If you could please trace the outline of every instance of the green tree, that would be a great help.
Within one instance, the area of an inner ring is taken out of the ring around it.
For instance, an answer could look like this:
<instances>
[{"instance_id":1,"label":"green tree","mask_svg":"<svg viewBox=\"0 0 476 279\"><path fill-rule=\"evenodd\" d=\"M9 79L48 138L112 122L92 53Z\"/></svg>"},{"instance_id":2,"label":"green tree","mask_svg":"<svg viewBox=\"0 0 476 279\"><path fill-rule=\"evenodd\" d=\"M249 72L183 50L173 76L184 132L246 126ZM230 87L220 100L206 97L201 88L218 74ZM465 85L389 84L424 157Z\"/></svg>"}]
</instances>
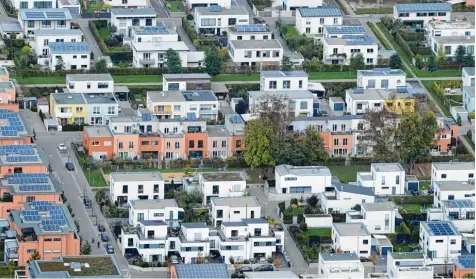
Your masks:
<instances>
[{"instance_id":1,"label":"green tree","mask_svg":"<svg viewBox=\"0 0 476 279\"><path fill-rule=\"evenodd\" d=\"M282 59L281 66L281 70L284 71L292 71L293 67L293 64L289 57L289 56L284 55Z\"/></svg>"},{"instance_id":2,"label":"green tree","mask_svg":"<svg viewBox=\"0 0 476 279\"><path fill-rule=\"evenodd\" d=\"M105 200L106 196L105 191L105 189L101 189L97 191L96 190L95 197L97 202L99 203Z\"/></svg>"},{"instance_id":3,"label":"green tree","mask_svg":"<svg viewBox=\"0 0 476 279\"><path fill-rule=\"evenodd\" d=\"M8 263L7 269L8 267L9 274L13 276L15 272L15 264L13 260L10 260Z\"/></svg>"},{"instance_id":4,"label":"green tree","mask_svg":"<svg viewBox=\"0 0 476 279\"><path fill-rule=\"evenodd\" d=\"M62 58L63 57L59 57L58 59L57 57L57 62L55 66L55 70L58 71L64 70L64 62Z\"/></svg>"},{"instance_id":5,"label":"green tree","mask_svg":"<svg viewBox=\"0 0 476 279\"><path fill-rule=\"evenodd\" d=\"M222 65L222 60L219 56L216 48L211 48L207 53L205 59L205 70L209 75L214 76L218 75L220 73Z\"/></svg>"},{"instance_id":6,"label":"green tree","mask_svg":"<svg viewBox=\"0 0 476 279\"><path fill-rule=\"evenodd\" d=\"M309 197L307 201L310 206L315 207L317 205L318 201L318 200L317 196L313 194L311 197Z\"/></svg>"},{"instance_id":7,"label":"green tree","mask_svg":"<svg viewBox=\"0 0 476 279\"><path fill-rule=\"evenodd\" d=\"M438 48L436 58L436 62L439 63L446 60L447 58L447 57L444 50L443 45L440 45Z\"/></svg>"},{"instance_id":8,"label":"green tree","mask_svg":"<svg viewBox=\"0 0 476 279\"><path fill-rule=\"evenodd\" d=\"M30 46L26 45L22 47L21 51L22 53L27 54L31 52L32 50L32 48Z\"/></svg>"},{"instance_id":9,"label":"green tree","mask_svg":"<svg viewBox=\"0 0 476 279\"><path fill-rule=\"evenodd\" d=\"M424 66L423 60L423 56L421 54L417 54L415 58L415 65L418 69L422 69Z\"/></svg>"},{"instance_id":10,"label":"green tree","mask_svg":"<svg viewBox=\"0 0 476 279\"><path fill-rule=\"evenodd\" d=\"M182 62L178 52L172 49L168 49L166 52L166 67L168 70L168 74L173 74L182 73Z\"/></svg>"},{"instance_id":11,"label":"green tree","mask_svg":"<svg viewBox=\"0 0 476 279\"><path fill-rule=\"evenodd\" d=\"M307 158L307 163L310 165L323 162L327 160L328 154L324 148L324 141L320 134L318 130L311 126L308 126L305 130L304 149L304 153Z\"/></svg>"},{"instance_id":12,"label":"green tree","mask_svg":"<svg viewBox=\"0 0 476 279\"><path fill-rule=\"evenodd\" d=\"M107 73L108 71L107 64L105 60L103 58L95 63L95 72L98 73Z\"/></svg>"},{"instance_id":13,"label":"green tree","mask_svg":"<svg viewBox=\"0 0 476 279\"><path fill-rule=\"evenodd\" d=\"M467 52L464 58L463 65L465 67L474 67L475 65L475 61L474 57L472 53Z\"/></svg>"},{"instance_id":14,"label":"green tree","mask_svg":"<svg viewBox=\"0 0 476 279\"><path fill-rule=\"evenodd\" d=\"M462 45L458 45L458 46L455 52L455 60L460 63L463 63L466 53L466 48Z\"/></svg>"},{"instance_id":15,"label":"green tree","mask_svg":"<svg viewBox=\"0 0 476 279\"><path fill-rule=\"evenodd\" d=\"M91 245L87 240L84 245L81 248L81 252L80 250L81 255L90 255L92 251L92 249Z\"/></svg>"},{"instance_id":16,"label":"green tree","mask_svg":"<svg viewBox=\"0 0 476 279\"><path fill-rule=\"evenodd\" d=\"M438 70L438 66L435 60L435 57L434 56L430 56L428 59L426 66L427 70L431 72L433 72L437 70Z\"/></svg>"},{"instance_id":17,"label":"green tree","mask_svg":"<svg viewBox=\"0 0 476 279\"><path fill-rule=\"evenodd\" d=\"M410 114L401 120L398 132L398 137L400 142L399 151L402 158L410 163L410 170L412 173L416 160L417 160L427 155L429 150L435 144L435 137L438 127L436 117L432 112L429 112L421 118L417 113Z\"/></svg>"},{"instance_id":18,"label":"green tree","mask_svg":"<svg viewBox=\"0 0 476 279\"><path fill-rule=\"evenodd\" d=\"M401 58L399 54L395 53L390 58L389 63L389 67L392 69L402 69L402 62Z\"/></svg>"},{"instance_id":19,"label":"green tree","mask_svg":"<svg viewBox=\"0 0 476 279\"><path fill-rule=\"evenodd\" d=\"M245 142L246 146L244 153L244 157L245 161L249 166L253 168L275 166L275 161L271 152L271 139L273 135L272 124L268 118L262 119L252 120L247 123L245 130L246 138Z\"/></svg>"},{"instance_id":20,"label":"green tree","mask_svg":"<svg viewBox=\"0 0 476 279\"><path fill-rule=\"evenodd\" d=\"M350 67L352 71L363 70L365 67L365 63L363 55L360 53L356 53L358 54L353 54L350 59Z\"/></svg>"}]
</instances>

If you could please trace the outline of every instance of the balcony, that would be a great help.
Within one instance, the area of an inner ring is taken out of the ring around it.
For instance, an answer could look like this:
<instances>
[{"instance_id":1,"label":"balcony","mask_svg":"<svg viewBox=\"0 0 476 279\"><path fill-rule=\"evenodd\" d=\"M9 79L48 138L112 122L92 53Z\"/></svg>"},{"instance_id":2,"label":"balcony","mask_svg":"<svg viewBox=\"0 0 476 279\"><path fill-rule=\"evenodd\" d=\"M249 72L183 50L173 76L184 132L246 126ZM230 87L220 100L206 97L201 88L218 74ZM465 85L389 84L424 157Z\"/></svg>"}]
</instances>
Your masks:
<instances>
[{"instance_id":1,"label":"balcony","mask_svg":"<svg viewBox=\"0 0 476 279\"><path fill-rule=\"evenodd\" d=\"M155 109L154 112L154 114L161 115L171 115L172 113L172 111L171 110L167 111L168 110L163 110Z\"/></svg>"},{"instance_id":2,"label":"balcony","mask_svg":"<svg viewBox=\"0 0 476 279\"><path fill-rule=\"evenodd\" d=\"M139 59L139 63L142 65L148 65L155 64L155 59Z\"/></svg>"},{"instance_id":3,"label":"balcony","mask_svg":"<svg viewBox=\"0 0 476 279\"><path fill-rule=\"evenodd\" d=\"M337 53L339 54L334 54L326 55L325 58L327 60L337 60L342 61L346 60L347 55L343 53Z\"/></svg>"},{"instance_id":4,"label":"balcony","mask_svg":"<svg viewBox=\"0 0 476 279\"><path fill-rule=\"evenodd\" d=\"M56 117L63 118L69 118L73 116L73 112L72 109L66 110L62 110L58 109L57 111L56 109Z\"/></svg>"},{"instance_id":5,"label":"balcony","mask_svg":"<svg viewBox=\"0 0 476 279\"><path fill-rule=\"evenodd\" d=\"M218 110L213 108L201 108L200 110L200 114L218 114Z\"/></svg>"}]
</instances>

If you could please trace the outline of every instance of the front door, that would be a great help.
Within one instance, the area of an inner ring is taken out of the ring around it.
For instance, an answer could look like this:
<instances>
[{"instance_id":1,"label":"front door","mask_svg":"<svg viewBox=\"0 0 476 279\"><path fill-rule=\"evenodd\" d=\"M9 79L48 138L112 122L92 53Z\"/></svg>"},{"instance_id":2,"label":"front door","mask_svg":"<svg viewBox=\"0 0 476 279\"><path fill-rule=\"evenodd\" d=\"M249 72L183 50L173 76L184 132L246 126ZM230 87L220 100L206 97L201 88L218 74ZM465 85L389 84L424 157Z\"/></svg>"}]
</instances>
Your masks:
<instances>
[{"instance_id":1,"label":"front door","mask_svg":"<svg viewBox=\"0 0 476 279\"><path fill-rule=\"evenodd\" d=\"M392 194L395 195L396 193L396 187L392 187Z\"/></svg>"}]
</instances>

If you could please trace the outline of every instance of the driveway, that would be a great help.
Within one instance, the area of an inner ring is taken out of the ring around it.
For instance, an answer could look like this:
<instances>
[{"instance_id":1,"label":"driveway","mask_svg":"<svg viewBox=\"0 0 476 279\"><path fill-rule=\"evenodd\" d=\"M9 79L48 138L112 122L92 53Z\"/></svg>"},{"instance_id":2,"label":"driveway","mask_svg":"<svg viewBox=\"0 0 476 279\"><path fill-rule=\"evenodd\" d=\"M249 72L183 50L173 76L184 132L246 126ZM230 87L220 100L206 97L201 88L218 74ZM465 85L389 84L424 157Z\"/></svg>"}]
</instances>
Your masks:
<instances>
[{"instance_id":1,"label":"driveway","mask_svg":"<svg viewBox=\"0 0 476 279\"><path fill-rule=\"evenodd\" d=\"M87 42L90 48L94 55L94 61L98 61L100 57L104 56L103 55L100 48L93 35L89 27L89 20L87 19L76 19L75 22L78 23L85 36Z\"/></svg>"}]
</instances>

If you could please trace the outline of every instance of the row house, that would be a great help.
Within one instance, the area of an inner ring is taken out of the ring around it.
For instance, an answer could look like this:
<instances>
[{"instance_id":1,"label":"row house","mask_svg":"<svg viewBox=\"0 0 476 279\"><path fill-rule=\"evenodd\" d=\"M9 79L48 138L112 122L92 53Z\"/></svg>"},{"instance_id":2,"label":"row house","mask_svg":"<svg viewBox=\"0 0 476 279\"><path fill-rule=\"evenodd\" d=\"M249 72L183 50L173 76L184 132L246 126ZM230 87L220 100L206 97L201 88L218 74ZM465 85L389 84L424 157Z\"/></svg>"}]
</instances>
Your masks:
<instances>
[{"instance_id":1,"label":"row house","mask_svg":"<svg viewBox=\"0 0 476 279\"><path fill-rule=\"evenodd\" d=\"M239 40L229 41L227 49L230 56L233 62L239 65L244 66L254 66L261 65L265 66L270 65L280 65L282 60L284 51L282 45L278 40L274 39L264 40L260 41L256 40Z\"/></svg>"},{"instance_id":2,"label":"row house","mask_svg":"<svg viewBox=\"0 0 476 279\"><path fill-rule=\"evenodd\" d=\"M401 195L405 193L405 171L401 164L397 163L372 163L370 172L357 172L357 183L362 186L371 188L376 195Z\"/></svg>"},{"instance_id":3,"label":"row house","mask_svg":"<svg viewBox=\"0 0 476 279\"><path fill-rule=\"evenodd\" d=\"M162 84L163 82L163 91L182 91L205 90L211 90L211 79L212 79L210 75L206 73L193 73L189 74L162 74L163 79Z\"/></svg>"},{"instance_id":4,"label":"row house","mask_svg":"<svg viewBox=\"0 0 476 279\"><path fill-rule=\"evenodd\" d=\"M217 5L226 9L230 9L232 7L231 2L231 0L187 0L186 2L185 0L186 6L189 10L194 10L195 8L204 7L208 7L212 6Z\"/></svg>"},{"instance_id":5,"label":"row house","mask_svg":"<svg viewBox=\"0 0 476 279\"><path fill-rule=\"evenodd\" d=\"M49 9L43 8L38 8L34 9L20 9L18 13L18 21L22 30L25 35L33 35L38 30L67 30L71 29L72 15L68 9L57 9L53 8Z\"/></svg>"},{"instance_id":6,"label":"row house","mask_svg":"<svg viewBox=\"0 0 476 279\"><path fill-rule=\"evenodd\" d=\"M27 130L22 119L20 117L18 113L18 104L16 107L16 111L10 109L0 108L0 127L2 127L2 130L0 134L0 146L7 145L17 145L30 144L33 142L31 133ZM7 104L2 101L2 106Z\"/></svg>"},{"instance_id":7,"label":"row house","mask_svg":"<svg viewBox=\"0 0 476 279\"><path fill-rule=\"evenodd\" d=\"M474 25L468 21L462 21L458 20L452 21L446 21L434 20L429 22L428 29L427 39L434 55L437 55L440 48L444 51L445 55L451 60L455 58L456 51L459 46L463 46L466 50L467 53L474 54L474 42L475 38L474 29Z\"/></svg>"},{"instance_id":8,"label":"row house","mask_svg":"<svg viewBox=\"0 0 476 279\"><path fill-rule=\"evenodd\" d=\"M347 107L346 111L351 114L363 114L368 111L378 111L385 110L399 114L409 113L414 111L415 104L415 100L411 94L407 92L406 88L390 89L379 89L371 88L365 89L361 87L357 87L355 88L347 89L345 100Z\"/></svg>"},{"instance_id":9,"label":"row house","mask_svg":"<svg viewBox=\"0 0 476 279\"><path fill-rule=\"evenodd\" d=\"M8 70L6 67L0 67L0 111L19 112L19 105L16 101L16 89L12 81L11 82Z\"/></svg>"},{"instance_id":10,"label":"row house","mask_svg":"<svg viewBox=\"0 0 476 279\"><path fill-rule=\"evenodd\" d=\"M474 202L475 198L475 189L474 180L470 180L468 181L437 181L432 183L434 191L434 195L433 206L437 208L441 207L445 201L460 200L469 200Z\"/></svg>"},{"instance_id":11,"label":"row house","mask_svg":"<svg viewBox=\"0 0 476 279\"><path fill-rule=\"evenodd\" d=\"M66 89L68 93L114 93L114 80L110 74L66 74Z\"/></svg>"},{"instance_id":12,"label":"row house","mask_svg":"<svg viewBox=\"0 0 476 279\"><path fill-rule=\"evenodd\" d=\"M326 64L338 64L349 65L351 57L359 53L363 55L365 64L368 65L373 65L377 63L378 51L378 43L371 37L367 35L343 35L341 38L323 37L323 62Z\"/></svg>"},{"instance_id":13,"label":"row house","mask_svg":"<svg viewBox=\"0 0 476 279\"><path fill-rule=\"evenodd\" d=\"M387 258L387 272L388 278L406 278L423 279L421 278L429 279L434 278L434 268L431 264L430 266L427 255L421 252L389 252Z\"/></svg>"},{"instance_id":14,"label":"row house","mask_svg":"<svg viewBox=\"0 0 476 279\"><path fill-rule=\"evenodd\" d=\"M16 174L47 173L48 173L48 166L49 164L47 156L42 149L35 147L28 146L23 147L21 152L18 148L9 149L11 148L9 147L0 153L0 179L7 175Z\"/></svg>"},{"instance_id":15,"label":"row house","mask_svg":"<svg viewBox=\"0 0 476 279\"><path fill-rule=\"evenodd\" d=\"M332 181L332 175L329 169L330 168L318 166L302 166L280 165L275 168L276 193L308 193L319 194L323 192L333 190Z\"/></svg>"},{"instance_id":16,"label":"row house","mask_svg":"<svg viewBox=\"0 0 476 279\"><path fill-rule=\"evenodd\" d=\"M461 255L462 245L462 235L452 222L448 221L430 221L426 222L420 222L420 237L419 244L422 249L422 252L428 256L428 259L431 264L444 264L451 261Z\"/></svg>"},{"instance_id":17,"label":"row house","mask_svg":"<svg viewBox=\"0 0 476 279\"><path fill-rule=\"evenodd\" d=\"M438 130L435 136L435 142L434 149L430 150L430 154L437 154L435 155L444 154L450 154L456 146L459 140L458 138L459 134L459 127L455 120L451 118L437 117Z\"/></svg>"},{"instance_id":18,"label":"row house","mask_svg":"<svg viewBox=\"0 0 476 279\"><path fill-rule=\"evenodd\" d=\"M335 182L331 185L335 188L331 191L325 192L320 195L320 201L321 209L324 213L328 213L330 214L336 212L340 213L344 213L353 210L351 209L357 205L360 205L364 203L375 203L375 195L371 188L337 182Z\"/></svg>"},{"instance_id":19,"label":"row house","mask_svg":"<svg viewBox=\"0 0 476 279\"><path fill-rule=\"evenodd\" d=\"M213 5L209 7L199 7L195 8L194 13L194 27L197 34L214 34L219 36L226 33L227 34L229 33L231 28L240 25L245 25L249 24L249 15L245 8L239 6L226 9L218 5Z\"/></svg>"},{"instance_id":20,"label":"row house","mask_svg":"<svg viewBox=\"0 0 476 279\"><path fill-rule=\"evenodd\" d=\"M47 1L23 0L11 0L10 2L15 10L26 9L57 9L57 1L53 1L51 0Z\"/></svg>"},{"instance_id":21,"label":"row house","mask_svg":"<svg viewBox=\"0 0 476 279\"><path fill-rule=\"evenodd\" d=\"M458 200L444 200L439 203L441 207L439 208L431 208L427 209L427 221L451 221L459 231L471 232L474 228L475 214L475 205L474 200L468 199L460 199Z\"/></svg>"},{"instance_id":22,"label":"row house","mask_svg":"<svg viewBox=\"0 0 476 279\"><path fill-rule=\"evenodd\" d=\"M59 65L65 70L89 70L91 62L91 54L92 52L87 42L83 42L52 42L48 43L49 53L46 58L45 62L49 67L51 71L55 71Z\"/></svg>"},{"instance_id":23,"label":"row house","mask_svg":"<svg viewBox=\"0 0 476 279\"><path fill-rule=\"evenodd\" d=\"M270 91L293 90L308 90L308 74L301 70L296 70L294 71L261 71L260 76L260 91Z\"/></svg>"},{"instance_id":24,"label":"row house","mask_svg":"<svg viewBox=\"0 0 476 279\"><path fill-rule=\"evenodd\" d=\"M265 40L274 39L274 36L271 31L269 27L265 24L241 24L230 28L228 37L230 41L241 40L256 40L260 41Z\"/></svg>"},{"instance_id":25,"label":"row house","mask_svg":"<svg viewBox=\"0 0 476 279\"><path fill-rule=\"evenodd\" d=\"M114 172L110 174L110 183L109 192L111 201L116 202L121 205L127 204L131 200L157 200L164 199L164 180L162 174L159 172Z\"/></svg>"},{"instance_id":26,"label":"row house","mask_svg":"<svg viewBox=\"0 0 476 279\"><path fill-rule=\"evenodd\" d=\"M357 70L357 87L361 87L367 89L396 89L406 85L406 74L403 70L399 69L381 68L375 68L371 70Z\"/></svg>"},{"instance_id":27,"label":"row house","mask_svg":"<svg viewBox=\"0 0 476 279\"><path fill-rule=\"evenodd\" d=\"M34 38L34 44L31 46L38 55L38 64L45 66L50 66L50 58L51 53L49 43L58 42L56 43L69 42L82 42L84 36L83 32L79 29L59 29L57 30L45 29L35 31ZM63 59L64 64L70 63L70 65L72 61ZM78 62L79 59L75 59L74 63ZM52 67L54 68L57 65L53 63ZM77 67L77 69L81 69L81 67Z\"/></svg>"},{"instance_id":28,"label":"row house","mask_svg":"<svg viewBox=\"0 0 476 279\"><path fill-rule=\"evenodd\" d=\"M453 270L453 278L460 278L471 277L475 275L474 260L474 255L461 255L454 259Z\"/></svg>"},{"instance_id":29,"label":"row house","mask_svg":"<svg viewBox=\"0 0 476 279\"><path fill-rule=\"evenodd\" d=\"M428 23L433 20L447 21L451 21L452 5L446 2L442 3L434 2L436 3L419 3L399 4L395 4L393 12L393 17L395 20L399 19L405 24L420 28L427 27Z\"/></svg>"},{"instance_id":30,"label":"row house","mask_svg":"<svg viewBox=\"0 0 476 279\"><path fill-rule=\"evenodd\" d=\"M212 197L210 200L211 207L210 212L210 217L213 227L219 228L222 223L229 222L239 222L243 219L250 219L261 218L261 206L259 202L256 197L252 196L241 196L237 197Z\"/></svg>"},{"instance_id":31,"label":"row house","mask_svg":"<svg viewBox=\"0 0 476 279\"><path fill-rule=\"evenodd\" d=\"M121 34L125 36L123 37L130 38L132 35L132 27L137 27L141 26L143 27L156 26L157 22L157 15L156 11L152 8L140 8L136 9L111 9L111 19L110 24L117 28L116 34ZM124 0L125 1L127 4L127 0Z\"/></svg>"},{"instance_id":32,"label":"row house","mask_svg":"<svg viewBox=\"0 0 476 279\"><path fill-rule=\"evenodd\" d=\"M316 7L314 8L310 7L308 8L300 8L296 10L296 17L295 15L296 23L295 28L299 34L310 35L322 35L324 31L324 26L328 27L333 26L339 26L343 24L343 20L344 14L338 7Z\"/></svg>"},{"instance_id":33,"label":"row house","mask_svg":"<svg viewBox=\"0 0 476 279\"><path fill-rule=\"evenodd\" d=\"M334 38L342 38L343 36L350 35L356 35L363 36L367 34L367 32L365 28L361 25L325 25L323 29L323 37Z\"/></svg>"},{"instance_id":34,"label":"row house","mask_svg":"<svg viewBox=\"0 0 476 279\"><path fill-rule=\"evenodd\" d=\"M396 217L399 216L398 209L392 202L381 202L377 203L361 203L361 211L348 211L346 214L346 223L363 223L366 227L369 232L373 234L378 234L395 233L396 228L395 223Z\"/></svg>"},{"instance_id":35,"label":"row house","mask_svg":"<svg viewBox=\"0 0 476 279\"><path fill-rule=\"evenodd\" d=\"M309 117L313 115L313 105L315 97L310 91L304 90L283 90L281 91L274 90L270 91L248 91L249 99L249 108L250 114L254 115L258 115L262 110L267 109L272 107L274 100L282 100L287 102L290 111L294 113L296 117Z\"/></svg>"},{"instance_id":36,"label":"row house","mask_svg":"<svg viewBox=\"0 0 476 279\"><path fill-rule=\"evenodd\" d=\"M244 195L246 188L246 174L241 171L225 171L223 172L205 172L199 173L199 182L198 180L200 191L203 196L203 204L205 205L210 203L212 197L239 197Z\"/></svg>"},{"instance_id":37,"label":"row house","mask_svg":"<svg viewBox=\"0 0 476 279\"><path fill-rule=\"evenodd\" d=\"M466 182L470 180L474 180L475 164L474 162L433 162L431 170L431 179L433 186L435 182L444 181L459 181Z\"/></svg>"},{"instance_id":38,"label":"row house","mask_svg":"<svg viewBox=\"0 0 476 279\"><path fill-rule=\"evenodd\" d=\"M342 278L357 279L364 278L364 267L360 260L360 258L357 254L353 252L349 253L322 253L322 251L319 255L319 266L320 278Z\"/></svg>"}]
</instances>

